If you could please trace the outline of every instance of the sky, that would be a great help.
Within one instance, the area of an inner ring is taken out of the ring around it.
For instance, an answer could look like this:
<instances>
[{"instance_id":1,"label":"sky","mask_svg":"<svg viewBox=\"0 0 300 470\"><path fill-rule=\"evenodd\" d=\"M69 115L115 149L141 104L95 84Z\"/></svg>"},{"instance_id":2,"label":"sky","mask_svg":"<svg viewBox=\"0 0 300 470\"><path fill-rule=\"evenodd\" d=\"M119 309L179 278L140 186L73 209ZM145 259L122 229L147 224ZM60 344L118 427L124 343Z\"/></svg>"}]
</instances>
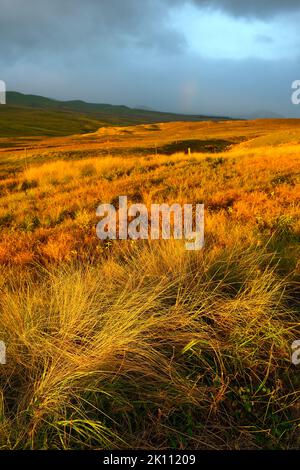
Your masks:
<instances>
[{"instance_id":1,"label":"sky","mask_svg":"<svg viewBox=\"0 0 300 470\"><path fill-rule=\"evenodd\" d=\"M300 79L300 0L83 0L0 0L0 79L6 82L7 89L65 100L82 99L90 102L124 104L132 107L145 106L162 111L242 117L278 114L282 116L300 118L300 106L291 104L292 82Z\"/></svg>"}]
</instances>

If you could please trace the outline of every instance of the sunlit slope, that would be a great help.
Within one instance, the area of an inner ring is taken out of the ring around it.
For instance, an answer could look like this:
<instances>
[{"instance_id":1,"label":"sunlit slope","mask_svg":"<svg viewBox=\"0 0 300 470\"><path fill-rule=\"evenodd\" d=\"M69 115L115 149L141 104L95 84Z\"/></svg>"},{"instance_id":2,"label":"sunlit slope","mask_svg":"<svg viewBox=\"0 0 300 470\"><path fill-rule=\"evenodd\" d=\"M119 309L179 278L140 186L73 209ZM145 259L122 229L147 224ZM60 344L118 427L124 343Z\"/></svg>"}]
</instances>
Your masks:
<instances>
[{"instance_id":1,"label":"sunlit slope","mask_svg":"<svg viewBox=\"0 0 300 470\"><path fill-rule=\"evenodd\" d=\"M69 136L48 137L44 135L29 136L5 137L0 137L0 171L6 171L12 164L15 170L33 162L40 162L58 159L70 159L114 155L130 156L156 154L172 154L178 152L188 153L188 148L192 152L217 153L225 151L233 147L243 149L248 149L265 146L270 149L274 146L288 143L297 145L300 141L300 120L289 120L226 121L182 122L156 123L133 126L112 126L98 127L94 132L80 133ZM65 113L61 112L62 121L61 130L66 126L70 125L70 121L65 121ZM86 126L94 125L94 121L86 120ZM80 121L72 121L72 126L76 126Z\"/></svg>"}]
</instances>

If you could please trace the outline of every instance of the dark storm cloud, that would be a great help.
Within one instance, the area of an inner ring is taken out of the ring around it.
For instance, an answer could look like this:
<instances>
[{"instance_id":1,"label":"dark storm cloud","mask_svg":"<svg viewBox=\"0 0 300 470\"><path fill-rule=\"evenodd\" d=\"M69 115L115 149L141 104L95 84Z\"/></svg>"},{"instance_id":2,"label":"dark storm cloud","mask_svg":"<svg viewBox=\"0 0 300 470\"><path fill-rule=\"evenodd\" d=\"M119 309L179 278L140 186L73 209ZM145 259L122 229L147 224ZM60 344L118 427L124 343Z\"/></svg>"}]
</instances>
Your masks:
<instances>
[{"instance_id":1,"label":"dark storm cloud","mask_svg":"<svg viewBox=\"0 0 300 470\"><path fill-rule=\"evenodd\" d=\"M91 51L96 47L107 51L111 48L130 46L156 50L160 53L184 52L186 46L184 34L174 29L169 19L170 12L176 7L186 4L193 4L201 8L220 9L232 15L245 16L252 15L266 18L278 13L291 12L299 8L299 0L267 0L263 1L219 0L65 0L0 0L0 62L13 62L17 60L26 60L27 56L34 61L36 56L53 51L59 55L63 49L67 53L83 47Z\"/></svg>"},{"instance_id":2,"label":"dark storm cloud","mask_svg":"<svg viewBox=\"0 0 300 470\"><path fill-rule=\"evenodd\" d=\"M299 0L229 0L191 0L199 6L208 6L212 8L219 8L231 14L238 16L251 16L267 18L277 14L293 12L300 9Z\"/></svg>"},{"instance_id":3,"label":"dark storm cloud","mask_svg":"<svg viewBox=\"0 0 300 470\"><path fill-rule=\"evenodd\" d=\"M99 48L106 48L129 45L144 47L158 48L162 51L178 51L185 47L185 37L179 32L174 30L168 23L168 7L172 2L168 0L28 0L0 0L0 59L13 61L20 58L22 54L40 53L53 48L58 55L63 49L85 47L87 51L95 46ZM174 4L179 2L174 0Z\"/></svg>"}]
</instances>

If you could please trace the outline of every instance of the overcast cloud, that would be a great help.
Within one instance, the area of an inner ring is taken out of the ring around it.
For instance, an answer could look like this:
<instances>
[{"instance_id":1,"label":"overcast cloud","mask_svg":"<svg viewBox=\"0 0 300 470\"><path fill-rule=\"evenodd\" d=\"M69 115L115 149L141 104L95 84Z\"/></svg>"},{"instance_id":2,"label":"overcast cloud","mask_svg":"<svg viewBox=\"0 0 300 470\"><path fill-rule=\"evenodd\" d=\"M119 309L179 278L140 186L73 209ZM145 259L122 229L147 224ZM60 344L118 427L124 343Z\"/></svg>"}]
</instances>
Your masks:
<instances>
[{"instance_id":1,"label":"overcast cloud","mask_svg":"<svg viewBox=\"0 0 300 470\"><path fill-rule=\"evenodd\" d=\"M143 105L158 109L190 113L210 113L226 115L243 115L262 111L273 112L283 115L300 117L300 108L291 105L291 82L300 78L300 40L298 31L300 18L300 2L295 0L246 1L232 0L71 0L0 0L0 79L5 80L9 89L64 99L79 98L96 102L107 102L132 106Z\"/></svg>"}]
</instances>

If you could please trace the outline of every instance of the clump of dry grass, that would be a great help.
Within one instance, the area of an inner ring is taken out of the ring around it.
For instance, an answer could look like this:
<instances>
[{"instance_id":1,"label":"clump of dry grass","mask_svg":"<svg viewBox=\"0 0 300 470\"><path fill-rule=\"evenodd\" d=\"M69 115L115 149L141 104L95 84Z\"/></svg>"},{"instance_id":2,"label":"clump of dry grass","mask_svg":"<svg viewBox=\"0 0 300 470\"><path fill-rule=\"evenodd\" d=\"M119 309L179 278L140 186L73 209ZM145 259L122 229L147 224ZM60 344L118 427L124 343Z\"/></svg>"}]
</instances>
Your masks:
<instances>
[{"instance_id":1,"label":"clump of dry grass","mask_svg":"<svg viewBox=\"0 0 300 470\"><path fill-rule=\"evenodd\" d=\"M133 251L123 244L123 257L110 256L102 266L65 266L29 275L27 279L2 275L2 287L0 332L7 345L7 365L1 367L2 413L0 435L2 448L107 448L184 446L221 448L277 446L284 442L289 447L296 424L293 420L293 411L299 397L290 367L289 349L293 339L292 326L296 319L284 296L284 286L268 263L268 256L251 250L241 256L236 249L226 254L186 254L181 242L172 242L172 247L163 242L154 248L146 243Z\"/></svg>"}]
</instances>

